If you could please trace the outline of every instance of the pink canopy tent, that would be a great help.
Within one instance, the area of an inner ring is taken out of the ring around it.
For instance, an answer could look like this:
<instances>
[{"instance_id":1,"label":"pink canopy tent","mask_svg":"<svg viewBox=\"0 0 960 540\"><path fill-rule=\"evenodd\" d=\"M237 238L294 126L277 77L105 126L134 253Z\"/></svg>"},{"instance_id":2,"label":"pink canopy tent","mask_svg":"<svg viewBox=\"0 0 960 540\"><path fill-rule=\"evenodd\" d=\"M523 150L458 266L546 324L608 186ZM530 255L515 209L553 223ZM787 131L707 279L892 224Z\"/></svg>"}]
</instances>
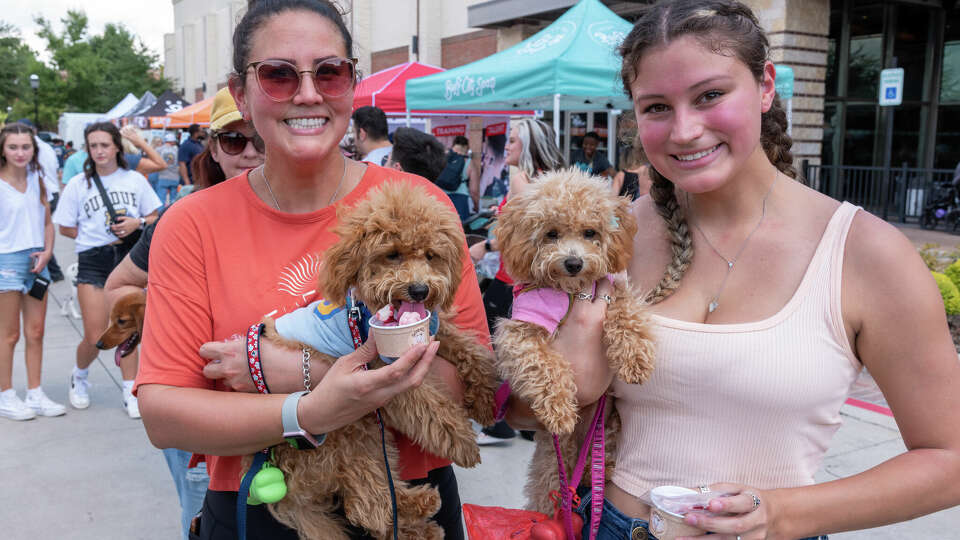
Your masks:
<instances>
[{"instance_id":1,"label":"pink canopy tent","mask_svg":"<svg viewBox=\"0 0 960 540\"><path fill-rule=\"evenodd\" d=\"M353 107L356 109L363 106L375 106L381 109L389 116L407 116L405 92L406 81L412 79L444 71L443 68L417 62L407 62L374 73L364 78L359 82L355 91ZM444 111L433 110L427 111L421 111L413 110L408 112L413 116L421 117L428 116L492 116L533 115L533 111L466 111L462 110Z\"/></svg>"}]
</instances>

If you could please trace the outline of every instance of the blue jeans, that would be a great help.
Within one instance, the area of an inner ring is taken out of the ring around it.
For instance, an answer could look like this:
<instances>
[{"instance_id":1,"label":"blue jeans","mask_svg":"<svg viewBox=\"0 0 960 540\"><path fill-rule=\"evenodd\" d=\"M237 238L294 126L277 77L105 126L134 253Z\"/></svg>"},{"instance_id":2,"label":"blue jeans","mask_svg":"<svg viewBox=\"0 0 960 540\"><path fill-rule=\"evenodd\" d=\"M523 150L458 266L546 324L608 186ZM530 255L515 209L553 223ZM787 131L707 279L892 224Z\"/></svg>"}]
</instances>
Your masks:
<instances>
[{"instance_id":1,"label":"blue jeans","mask_svg":"<svg viewBox=\"0 0 960 540\"><path fill-rule=\"evenodd\" d=\"M179 180L159 179L158 180L155 190L163 205L165 206L174 201L177 196L177 189L179 185Z\"/></svg>"},{"instance_id":2,"label":"blue jeans","mask_svg":"<svg viewBox=\"0 0 960 540\"><path fill-rule=\"evenodd\" d=\"M205 462L201 462L195 468L187 468L192 454L182 450L169 448L162 451L175 484L181 508L182 540L187 540L191 520L200 511L209 483L209 479Z\"/></svg>"},{"instance_id":3,"label":"blue jeans","mask_svg":"<svg viewBox=\"0 0 960 540\"><path fill-rule=\"evenodd\" d=\"M628 517L605 498L603 505L601 520L596 540L636 540L643 539L658 540L649 531L649 525L647 520ZM585 540L589 538L591 513L590 502L593 495L588 491L585 493L581 492L581 503L575 510L584 519L584 526L582 530L582 535ZM811 537L801 540L829 540L826 535ZM638 528L642 531L634 533Z\"/></svg>"},{"instance_id":4,"label":"blue jeans","mask_svg":"<svg viewBox=\"0 0 960 540\"><path fill-rule=\"evenodd\" d=\"M43 250L37 247L8 253L0 253L0 292L19 292L26 294L32 287L37 274L30 272L35 262L30 254ZM46 265L39 275L50 281L50 274Z\"/></svg>"}]
</instances>

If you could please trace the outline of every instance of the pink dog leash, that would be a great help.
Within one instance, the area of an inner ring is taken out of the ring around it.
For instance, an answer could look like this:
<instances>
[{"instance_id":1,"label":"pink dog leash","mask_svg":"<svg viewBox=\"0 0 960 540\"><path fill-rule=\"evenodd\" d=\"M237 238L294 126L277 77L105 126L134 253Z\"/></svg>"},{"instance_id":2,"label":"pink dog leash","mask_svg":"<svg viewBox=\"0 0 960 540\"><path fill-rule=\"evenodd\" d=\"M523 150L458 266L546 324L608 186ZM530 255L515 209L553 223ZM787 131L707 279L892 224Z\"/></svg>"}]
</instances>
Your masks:
<instances>
[{"instance_id":1,"label":"pink dog leash","mask_svg":"<svg viewBox=\"0 0 960 540\"><path fill-rule=\"evenodd\" d=\"M573 477L568 485L558 435L553 434L554 445L558 461L558 471L560 480L561 502L561 512L567 534L568 540L575 540L571 515L572 509L572 500L574 491L579 484L585 468L586 456L588 449L592 449L591 462L591 518L589 540L595 540L598 533L599 524L602 517L602 509L604 497L605 454L604 433L604 414L606 395L603 395L597 403L596 412L579 453L578 460L573 472Z\"/></svg>"}]
</instances>

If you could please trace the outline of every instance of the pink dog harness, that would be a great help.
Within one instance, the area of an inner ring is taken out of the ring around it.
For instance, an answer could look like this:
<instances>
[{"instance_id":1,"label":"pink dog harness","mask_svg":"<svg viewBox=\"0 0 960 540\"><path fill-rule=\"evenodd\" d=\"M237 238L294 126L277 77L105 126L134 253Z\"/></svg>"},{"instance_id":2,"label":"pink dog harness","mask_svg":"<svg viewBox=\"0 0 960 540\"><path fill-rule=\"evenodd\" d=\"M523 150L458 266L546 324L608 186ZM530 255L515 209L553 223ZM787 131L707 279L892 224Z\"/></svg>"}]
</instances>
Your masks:
<instances>
[{"instance_id":1,"label":"pink dog harness","mask_svg":"<svg viewBox=\"0 0 960 540\"><path fill-rule=\"evenodd\" d=\"M536 324L543 327L552 335L567 318L574 298L574 294L551 288L532 286L528 284L518 283L513 290L513 301L511 319ZM597 286L596 282L594 282L591 294L595 296ZM606 277L612 284L612 276Z\"/></svg>"}]
</instances>

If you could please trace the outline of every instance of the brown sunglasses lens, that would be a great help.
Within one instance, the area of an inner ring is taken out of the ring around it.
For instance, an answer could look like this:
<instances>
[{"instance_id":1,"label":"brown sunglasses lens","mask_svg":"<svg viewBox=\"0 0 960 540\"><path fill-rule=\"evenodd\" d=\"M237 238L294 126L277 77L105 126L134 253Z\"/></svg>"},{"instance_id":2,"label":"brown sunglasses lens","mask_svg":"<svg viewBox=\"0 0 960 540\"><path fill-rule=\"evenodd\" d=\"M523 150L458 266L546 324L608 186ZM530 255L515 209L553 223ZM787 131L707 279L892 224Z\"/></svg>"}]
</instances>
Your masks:
<instances>
[{"instance_id":1,"label":"brown sunglasses lens","mask_svg":"<svg viewBox=\"0 0 960 540\"><path fill-rule=\"evenodd\" d=\"M237 155L243 152L247 145L248 140L253 142L254 148L260 153L264 153L264 145L262 140L259 135L255 135L250 139L243 134L238 132L225 132L217 135L217 139L221 149L228 155Z\"/></svg>"}]
</instances>

